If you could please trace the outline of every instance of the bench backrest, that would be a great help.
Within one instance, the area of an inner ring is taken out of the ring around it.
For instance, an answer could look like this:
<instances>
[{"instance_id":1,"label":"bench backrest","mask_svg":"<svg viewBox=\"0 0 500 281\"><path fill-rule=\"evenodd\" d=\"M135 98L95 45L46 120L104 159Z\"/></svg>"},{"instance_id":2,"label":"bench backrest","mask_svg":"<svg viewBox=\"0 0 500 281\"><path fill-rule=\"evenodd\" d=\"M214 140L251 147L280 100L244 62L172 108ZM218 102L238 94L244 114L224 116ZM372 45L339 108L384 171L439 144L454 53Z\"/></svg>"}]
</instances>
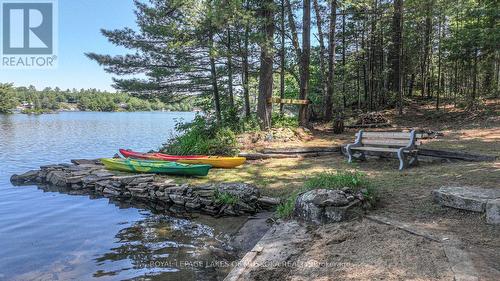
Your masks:
<instances>
[{"instance_id":1,"label":"bench backrest","mask_svg":"<svg viewBox=\"0 0 500 281\"><path fill-rule=\"evenodd\" d=\"M420 141L416 139L416 135L415 131L408 132L365 132L362 130L356 133L356 141L360 143L364 146L379 146L402 147L407 147L407 146L412 148L416 146L420 145Z\"/></svg>"}]
</instances>

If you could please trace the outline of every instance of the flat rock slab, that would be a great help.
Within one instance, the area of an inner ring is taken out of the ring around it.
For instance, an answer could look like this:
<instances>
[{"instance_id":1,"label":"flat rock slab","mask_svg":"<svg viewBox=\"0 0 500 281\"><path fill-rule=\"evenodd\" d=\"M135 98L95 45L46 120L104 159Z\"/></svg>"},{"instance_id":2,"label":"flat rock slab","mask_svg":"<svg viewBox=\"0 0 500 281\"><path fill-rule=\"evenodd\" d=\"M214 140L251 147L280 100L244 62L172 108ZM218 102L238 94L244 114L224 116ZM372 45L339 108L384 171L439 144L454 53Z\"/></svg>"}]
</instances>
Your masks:
<instances>
[{"instance_id":1,"label":"flat rock slab","mask_svg":"<svg viewBox=\"0 0 500 281\"><path fill-rule=\"evenodd\" d=\"M467 210L477 212L485 212L487 203L490 200L500 199L500 189L487 189L475 187L469 187L465 186L463 187L442 187L438 190L434 190L433 193L434 200L438 203L442 205L459 209Z\"/></svg>"},{"instance_id":2,"label":"flat rock slab","mask_svg":"<svg viewBox=\"0 0 500 281\"><path fill-rule=\"evenodd\" d=\"M487 223L492 224L496 224L500 225L500 199L496 199L494 200L489 200L486 206L486 219Z\"/></svg>"},{"instance_id":3,"label":"flat rock slab","mask_svg":"<svg viewBox=\"0 0 500 281\"><path fill-rule=\"evenodd\" d=\"M297 221L290 221L278 224L270 228L258 243L254 246L252 250L247 253L225 278L224 281L243 281L266 280L274 280L268 276L257 276L262 268L273 269L281 267L289 262L293 257L298 255L303 251L303 247L312 239L311 233L307 231L307 228L302 226Z\"/></svg>"},{"instance_id":4,"label":"flat rock slab","mask_svg":"<svg viewBox=\"0 0 500 281\"><path fill-rule=\"evenodd\" d=\"M439 189L433 191L433 196L435 201L440 204L449 207L466 210L477 212L486 212L486 221L490 224L500 224L500 189L488 189L473 187L442 187Z\"/></svg>"}]
</instances>

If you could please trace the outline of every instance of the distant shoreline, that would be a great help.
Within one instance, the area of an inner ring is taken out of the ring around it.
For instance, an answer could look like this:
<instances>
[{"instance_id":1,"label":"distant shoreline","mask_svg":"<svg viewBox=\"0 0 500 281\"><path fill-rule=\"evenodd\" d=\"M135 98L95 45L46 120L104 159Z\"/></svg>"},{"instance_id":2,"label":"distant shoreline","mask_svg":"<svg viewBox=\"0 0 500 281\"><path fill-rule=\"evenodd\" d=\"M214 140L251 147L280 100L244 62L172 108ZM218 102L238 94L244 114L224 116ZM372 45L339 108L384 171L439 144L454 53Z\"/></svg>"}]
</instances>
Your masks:
<instances>
[{"instance_id":1,"label":"distant shoreline","mask_svg":"<svg viewBox=\"0 0 500 281\"><path fill-rule=\"evenodd\" d=\"M170 112L168 113L181 112L183 113L188 112L193 113L197 113L202 112L198 110L188 111L180 111L164 110L160 110L140 111L142 110L134 111L121 110L113 111L102 111L80 110L66 110L62 109L64 110L47 111L35 112L24 112L17 110L15 110L10 113L0 113L0 115L11 115L15 114L28 115L37 115L50 114L67 113L65 112L74 113L86 112L101 113L124 113L145 112L166 112L164 113Z\"/></svg>"}]
</instances>

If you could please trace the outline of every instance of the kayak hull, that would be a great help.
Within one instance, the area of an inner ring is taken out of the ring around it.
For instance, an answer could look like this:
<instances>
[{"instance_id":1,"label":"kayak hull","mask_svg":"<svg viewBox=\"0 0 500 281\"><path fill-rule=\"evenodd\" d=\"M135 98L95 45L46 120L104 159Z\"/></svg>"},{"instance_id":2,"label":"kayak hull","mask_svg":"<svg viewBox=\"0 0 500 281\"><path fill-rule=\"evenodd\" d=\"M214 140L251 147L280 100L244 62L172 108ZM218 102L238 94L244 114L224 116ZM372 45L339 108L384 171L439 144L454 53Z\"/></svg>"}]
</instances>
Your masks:
<instances>
[{"instance_id":1,"label":"kayak hull","mask_svg":"<svg viewBox=\"0 0 500 281\"><path fill-rule=\"evenodd\" d=\"M245 163L246 158L242 157L233 157L211 156L192 155L190 156L181 156L171 155L159 153L144 153L136 152L129 150L119 149L120 153L125 157L137 159L154 160L172 161L187 164L210 165L215 168L234 168L241 165Z\"/></svg>"},{"instance_id":2,"label":"kayak hull","mask_svg":"<svg viewBox=\"0 0 500 281\"><path fill-rule=\"evenodd\" d=\"M176 162L187 164L207 164L217 168L225 168L227 169L234 168L241 165L245 163L246 159L247 158L241 157L210 157L210 156L206 158L194 159L181 159Z\"/></svg>"},{"instance_id":3,"label":"kayak hull","mask_svg":"<svg viewBox=\"0 0 500 281\"><path fill-rule=\"evenodd\" d=\"M174 175L195 176L206 176L212 166L208 165L188 165L179 163L163 161L140 160L132 159L105 158L100 160L107 169L111 170L128 172L139 173L154 173Z\"/></svg>"},{"instance_id":4,"label":"kayak hull","mask_svg":"<svg viewBox=\"0 0 500 281\"><path fill-rule=\"evenodd\" d=\"M172 161L176 161L180 159L192 159L207 158L208 156L197 155L183 156L171 155L160 153L144 153L136 152L131 150L119 149L120 154L127 158L141 159L148 160L157 160Z\"/></svg>"}]
</instances>

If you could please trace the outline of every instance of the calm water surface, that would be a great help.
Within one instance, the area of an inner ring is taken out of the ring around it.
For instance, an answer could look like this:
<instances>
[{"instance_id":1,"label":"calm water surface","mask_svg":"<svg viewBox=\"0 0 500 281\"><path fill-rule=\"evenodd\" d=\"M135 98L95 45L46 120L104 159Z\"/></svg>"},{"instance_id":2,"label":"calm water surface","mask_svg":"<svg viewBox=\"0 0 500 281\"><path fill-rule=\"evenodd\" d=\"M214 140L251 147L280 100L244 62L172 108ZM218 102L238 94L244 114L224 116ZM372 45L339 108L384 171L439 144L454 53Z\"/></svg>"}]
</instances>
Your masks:
<instances>
[{"instance_id":1,"label":"calm water surface","mask_svg":"<svg viewBox=\"0 0 500 281\"><path fill-rule=\"evenodd\" d=\"M165 113L155 112L133 113L103 113L69 112L56 114L35 116L19 115L0 115L0 280L212 280L221 275L209 266L215 258L211 249L221 247L225 234L241 222L237 219L225 220L223 224L215 219L201 216L193 219L176 218L130 207L125 204L115 203L103 198L92 199L87 196L65 194L33 186L13 187L8 180L13 173L21 173L45 164L63 163L76 158L88 158L111 157L122 147L142 151L157 148L174 133L175 122L181 118L188 121L195 117L193 113Z\"/></svg>"}]
</instances>

